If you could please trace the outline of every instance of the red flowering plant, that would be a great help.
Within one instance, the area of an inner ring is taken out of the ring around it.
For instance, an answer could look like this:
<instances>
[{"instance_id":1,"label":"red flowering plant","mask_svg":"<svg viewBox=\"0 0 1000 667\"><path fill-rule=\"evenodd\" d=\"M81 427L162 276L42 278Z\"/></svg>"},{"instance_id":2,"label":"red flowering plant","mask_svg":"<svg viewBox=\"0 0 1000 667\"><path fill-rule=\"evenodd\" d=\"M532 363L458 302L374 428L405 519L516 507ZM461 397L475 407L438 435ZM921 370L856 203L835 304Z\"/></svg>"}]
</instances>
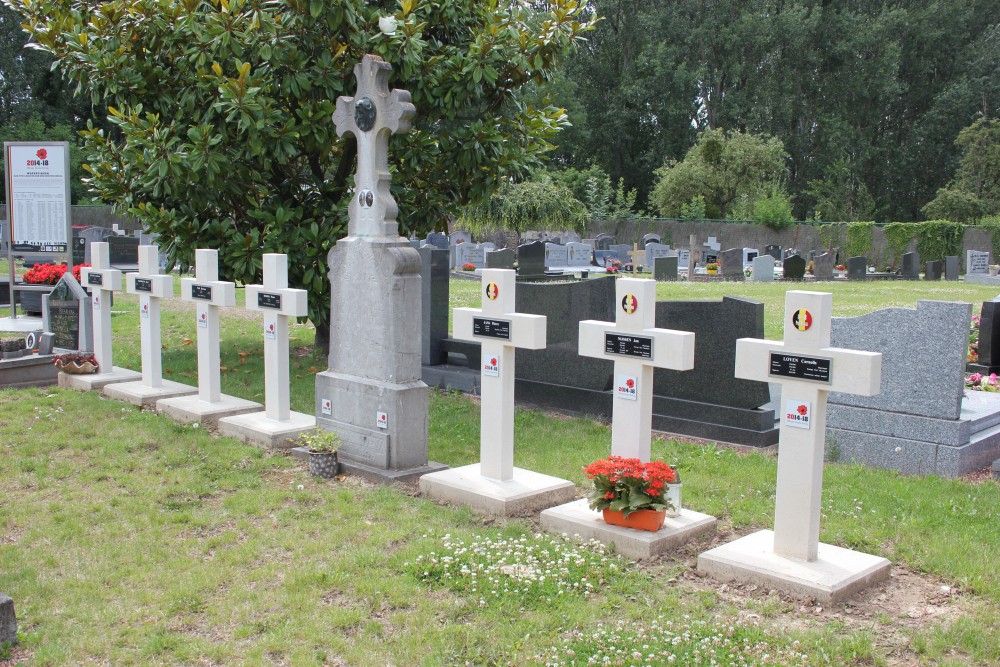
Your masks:
<instances>
[{"instance_id":1,"label":"red flowering plant","mask_svg":"<svg viewBox=\"0 0 1000 667\"><path fill-rule=\"evenodd\" d=\"M25 284L48 285L56 285L65 273L67 269L66 264L49 264L36 264L22 275L22 279ZM81 278L80 272L80 268L92 266L90 264L84 263L73 266L72 276L79 282Z\"/></svg>"},{"instance_id":2,"label":"red flowering plant","mask_svg":"<svg viewBox=\"0 0 1000 667\"><path fill-rule=\"evenodd\" d=\"M665 496L667 485L679 482L679 476L674 468L660 461L653 461L644 464L637 458L625 458L616 456L594 462L582 469L593 482L593 489L588 495L590 507L598 511L606 509L622 512L625 517L635 511L649 509L662 512L670 505Z\"/></svg>"},{"instance_id":3,"label":"red flowering plant","mask_svg":"<svg viewBox=\"0 0 1000 667\"><path fill-rule=\"evenodd\" d=\"M470 263L466 263L462 265L462 271L471 272L476 270L476 266L474 264Z\"/></svg>"}]
</instances>

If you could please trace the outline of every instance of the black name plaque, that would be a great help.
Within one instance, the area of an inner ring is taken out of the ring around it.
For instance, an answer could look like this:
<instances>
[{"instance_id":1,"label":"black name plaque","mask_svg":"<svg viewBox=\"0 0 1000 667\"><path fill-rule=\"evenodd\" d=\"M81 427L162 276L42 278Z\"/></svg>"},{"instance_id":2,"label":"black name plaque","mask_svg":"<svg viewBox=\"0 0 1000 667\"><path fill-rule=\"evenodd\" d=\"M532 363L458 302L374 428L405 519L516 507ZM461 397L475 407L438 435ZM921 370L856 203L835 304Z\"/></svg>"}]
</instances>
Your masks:
<instances>
[{"instance_id":1,"label":"black name plaque","mask_svg":"<svg viewBox=\"0 0 1000 667\"><path fill-rule=\"evenodd\" d=\"M259 308L280 310L282 306L282 302L281 295L279 294L263 292L258 292L257 304Z\"/></svg>"},{"instance_id":2,"label":"black name plaque","mask_svg":"<svg viewBox=\"0 0 1000 667\"><path fill-rule=\"evenodd\" d=\"M152 293L152 283L151 279L135 278L134 283L134 288L136 292Z\"/></svg>"},{"instance_id":3,"label":"black name plaque","mask_svg":"<svg viewBox=\"0 0 1000 667\"><path fill-rule=\"evenodd\" d=\"M191 298L199 300L212 301L212 286L200 285L195 284L191 286Z\"/></svg>"},{"instance_id":4,"label":"black name plaque","mask_svg":"<svg viewBox=\"0 0 1000 667\"><path fill-rule=\"evenodd\" d=\"M653 349L653 342L652 338L633 335L626 335L610 333L605 333L605 353L633 357L648 359L652 359Z\"/></svg>"},{"instance_id":5,"label":"black name plaque","mask_svg":"<svg viewBox=\"0 0 1000 667\"><path fill-rule=\"evenodd\" d=\"M826 383L830 383L831 369L831 360L827 358L822 358L775 352L770 352L770 360L769 375L776 377L786 377Z\"/></svg>"},{"instance_id":6,"label":"black name plaque","mask_svg":"<svg viewBox=\"0 0 1000 667\"><path fill-rule=\"evenodd\" d=\"M473 335L477 336L510 340L510 321L473 317Z\"/></svg>"}]
</instances>

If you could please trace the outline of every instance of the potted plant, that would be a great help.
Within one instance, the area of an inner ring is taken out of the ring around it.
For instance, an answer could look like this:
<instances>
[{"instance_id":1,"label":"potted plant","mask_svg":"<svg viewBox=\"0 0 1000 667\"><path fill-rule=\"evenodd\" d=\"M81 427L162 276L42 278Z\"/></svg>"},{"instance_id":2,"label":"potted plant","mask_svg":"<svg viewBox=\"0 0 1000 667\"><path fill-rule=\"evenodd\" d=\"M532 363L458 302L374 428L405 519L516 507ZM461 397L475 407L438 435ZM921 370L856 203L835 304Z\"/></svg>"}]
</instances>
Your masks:
<instances>
[{"instance_id":1,"label":"potted plant","mask_svg":"<svg viewBox=\"0 0 1000 667\"><path fill-rule=\"evenodd\" d=\"M341 442L339 436L334 432L330 432L318 427L301 434L293 441L293 445L306 448L309 453L309 471L312 475L323 478L332 478L337 474L339 467L337 452Z\"/></svg>"},{"instance_id":2,"label":"potted plant","mask_svg":"<svg viewBox=\"0 0 1000 667\"><path fill-rule=\"evenodd\" d=\"M660 461L643 463L637 458L610 457L594 462L583 469L594 486L588 496L590 508L602 511L605 523L655 532L663 526L667 508L679 514L679 476L674 468ZM669 497L671 484L677 484L678 488L674 490L674 501Z\"/></svg>"},{"instance_id":3,"label":"potted plant","mask_svg":"<svg viewBox=\"0 0 1000 667\"><path fill-rule=\"evenodd\" d=\"M0 358L8 359L9 358L18 358L26 354L26 343L23 336L14 335L12 336L0 336Z\"/></svg>"},{"instance_id":4,"label":"potted plant","mask_svg":"<svg viewBox=\"0 0 1000 667\"><path fill-rule=\"evenodd\" d=\"M91 374L97 372L99 365L94 354L82 352L75 352L57 355L53 360L53 364L62 372L69 374Z\"/></svg>"},{"instance_id":5,"label":"potted plant","mask_svg":"<svg viewBox=\"0 0 1000 667\"><path fill-rule=\"evenodd\" d=\"M476 268L474 264L470 263L464 263L461 268L462 268L462 271L468 272L472 272L476 270Z\"/></svg>"},{"instance_id":6,"label":"potted plant","mask_svg":"<svg viewBox=\"0 0 1000 667\"><path fill-rule=\"evenodd\" d=\"M706 270L708 274L713 275L717 273L719 268L719 264L714 262L706 264Z\"/></svg>"}]
</instances>

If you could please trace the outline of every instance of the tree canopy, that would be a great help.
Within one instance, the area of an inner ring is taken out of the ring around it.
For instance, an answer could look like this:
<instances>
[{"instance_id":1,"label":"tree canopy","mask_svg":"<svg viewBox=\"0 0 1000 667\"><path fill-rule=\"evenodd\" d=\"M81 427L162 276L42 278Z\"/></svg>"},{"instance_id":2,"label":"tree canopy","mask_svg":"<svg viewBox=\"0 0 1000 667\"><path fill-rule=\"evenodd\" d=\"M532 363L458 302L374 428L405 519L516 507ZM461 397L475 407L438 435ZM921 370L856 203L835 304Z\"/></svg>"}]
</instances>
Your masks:
<instances>
[{"instance_id":1,"label":"tree canopy","mask_svg":"<svg viewBox=\"0 0 1000 667\"><path fill-rule=\"evenodd\" d=\"M939 190L936 197L923 209L929 217L940 218L962 222L973 222L985 216L1000 215L1000 120L980 118L959 133L956 143L962 153L955 177L948 187Z\"/></svg>"},{"instance_id":2,"label":"tree canopy","mask_svg":"<svg viewBox=\"0 0 1000 667\"><path fill-rule=\"evenodd\" d=\"M248 282L259 278L261 252L284 252L292 256L289 281L310 291L310 317L319 329L328 323L329 300L326 254L346 229L347 202L357 149L353 139L338 140L331 119L337 97L354 93L353 65L366 53L375 53L395 67L390 86L410 91L418 115L411 132L392 139L393 194L399 204L401 233L441 228L457 204L485 199L501 183L528 175L566 121L562 108L524 103L523 88L544 81L590 26L588 9L575 0L529 3L471 0L372 2L361 0L182 0L168 4L154 0L3 0L24 15L35 45L52 53L79 92L108 107L113 132L92 126L85 134L91 187L156 233L172 259L190 262L196 247L220 248L221 270L228 278Z\"/></svg>"}]
</instances>

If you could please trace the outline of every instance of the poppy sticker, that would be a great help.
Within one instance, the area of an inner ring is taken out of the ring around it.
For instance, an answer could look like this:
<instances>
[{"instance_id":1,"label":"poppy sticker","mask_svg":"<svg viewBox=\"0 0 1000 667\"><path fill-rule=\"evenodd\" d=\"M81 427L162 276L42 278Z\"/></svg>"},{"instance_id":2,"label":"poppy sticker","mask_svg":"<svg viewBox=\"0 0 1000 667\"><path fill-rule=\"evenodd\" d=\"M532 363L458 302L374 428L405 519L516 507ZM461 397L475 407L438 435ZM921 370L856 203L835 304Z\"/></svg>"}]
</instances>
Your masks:
<instances>
[{"instance_id":1,"label":"poppy sticker","mask_svg":"<svg viewBox=\"0 0 1000 667\"><path fill-rule=\"evenodd\" d=\"M638 385L636 376L626 375L622 374L616 376L616 390L615 394L617 398L628 400L637 400L637 393Z\"/></svg>"},{"instance_id":2,"label":"poppy sticker","mask_svg":"<svg viewBox=\"0 0 1000 667\"><path fill-rule=\"evenodd\" d=\"M811 429L811 402L794 399L789 399L785 401L784 424L790 427L805 429Z\"/></svg>"},{"instance_id":3,"label":"poppy sticker","mask_svg":"<svg viewBox=\"0 0 1000 667\"><path fill-rule=\"evenodd\" d=\"M483 359L482 375L484 376L499 377L499 361L497 357L492 355L489 357Z\"/></svg>"}]
</instances>

